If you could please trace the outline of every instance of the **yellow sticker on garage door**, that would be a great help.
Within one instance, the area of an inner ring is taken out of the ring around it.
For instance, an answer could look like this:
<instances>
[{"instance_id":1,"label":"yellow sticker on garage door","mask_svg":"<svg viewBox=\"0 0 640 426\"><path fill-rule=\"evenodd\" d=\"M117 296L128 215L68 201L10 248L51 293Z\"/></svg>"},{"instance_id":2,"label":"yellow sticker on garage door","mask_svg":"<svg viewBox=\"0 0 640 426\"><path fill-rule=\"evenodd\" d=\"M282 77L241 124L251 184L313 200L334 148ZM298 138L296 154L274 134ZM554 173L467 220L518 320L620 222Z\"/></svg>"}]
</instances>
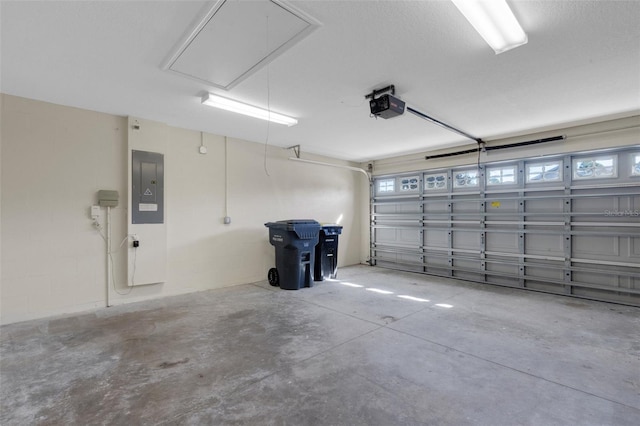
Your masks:
<instances>
[{"instance_id":1,"label":"yellow sticker on garage door","mask_svg":"<svg viewBox=\"0 0 640 426\"><path fill-rule=\"evenodd\" d=\"M492 202L491 203L491 207L498 208L500 207L501 203L498 201L494 201Z\"/></svg>"}]
</instances>

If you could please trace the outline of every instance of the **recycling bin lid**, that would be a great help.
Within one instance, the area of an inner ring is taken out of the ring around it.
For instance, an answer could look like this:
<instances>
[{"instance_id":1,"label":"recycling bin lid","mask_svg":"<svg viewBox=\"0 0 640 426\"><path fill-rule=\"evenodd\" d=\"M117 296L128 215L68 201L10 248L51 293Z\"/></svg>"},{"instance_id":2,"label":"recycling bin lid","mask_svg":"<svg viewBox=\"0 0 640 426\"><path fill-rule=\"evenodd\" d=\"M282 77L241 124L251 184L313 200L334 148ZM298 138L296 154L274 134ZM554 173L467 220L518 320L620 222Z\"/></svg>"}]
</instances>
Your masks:
<instances>
[{"instance_id":1,"label":"recycling bin lid","mask_svg":"<svg viewBox=\"0 0 640 426\"><path fill-rule=\"evenodd\" d=\"M308 219L297 219L295 220L292 219L288 220L284 220L265 223L265 226L271 229L279 229L279 230L295 232L300 239L311 239L318 238L318 234L321 227L320 223L314 220Z\"/></svg>"},{"instance_id":2,"label":"recycling bin lid","mask_svg":"<svg viewBox=\"0 0 640 426\"><path fill-rule=\"evenodd\" d=\"M326 235L340 235L343 227L341 225L333 224L322 224L321 229L324 233Z\"/></svg>"},{"instance_id":3,"label":"recycling bin lid","mask_svg":"<svg viewBox=\"0 0 640 426\"><path fill-rule=\"evenodd\" d=\"M308 226L320 228L320 224L316 220L306 219L292 219L288 220L282 220L274 222L268 222L264 225L269 228L277 228L290 231L294 231L296 227L304 227Z\"/></svg>"}]
</instances>

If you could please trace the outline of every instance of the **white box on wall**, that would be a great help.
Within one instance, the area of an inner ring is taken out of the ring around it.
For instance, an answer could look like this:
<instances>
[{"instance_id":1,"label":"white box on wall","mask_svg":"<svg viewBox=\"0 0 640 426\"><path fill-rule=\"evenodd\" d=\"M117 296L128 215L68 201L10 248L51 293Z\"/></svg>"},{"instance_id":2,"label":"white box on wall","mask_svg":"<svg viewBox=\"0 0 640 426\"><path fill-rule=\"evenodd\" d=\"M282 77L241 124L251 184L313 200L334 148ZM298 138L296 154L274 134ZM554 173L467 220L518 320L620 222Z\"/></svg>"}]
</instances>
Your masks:
<instances>
[{"instance_id":1,"label":"white box on wall","mask_svg":"<svg viewBox=\"0 0 640 426\"><path fill-rule=\"evenodd\" d=\"M128 240L128 265L127 282L129 286L153 284L166 282L167 246L167 222L165 214L161 223L134 223L133 212L138 206L134 204L131 195L127 197L128 203L128 234L136 236ZM134 186L133 176L133 164L132 151L143 151L157 153L163 156L166 152L168 135L167 125L129 117L128 122L128 189L132 195Z\"/></svg>"}]
</instances>

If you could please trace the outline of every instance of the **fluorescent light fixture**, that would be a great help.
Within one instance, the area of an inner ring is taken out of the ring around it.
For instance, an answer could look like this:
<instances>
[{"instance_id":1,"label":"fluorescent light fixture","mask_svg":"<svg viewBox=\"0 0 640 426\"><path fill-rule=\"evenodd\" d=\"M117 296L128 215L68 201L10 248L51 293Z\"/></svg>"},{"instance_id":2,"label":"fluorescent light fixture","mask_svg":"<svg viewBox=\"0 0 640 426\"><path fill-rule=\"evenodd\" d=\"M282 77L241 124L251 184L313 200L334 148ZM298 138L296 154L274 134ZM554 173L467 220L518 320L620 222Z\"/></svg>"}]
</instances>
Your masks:
<instances>
[{"instance_id":1,"label":"fluorescent light fixture","mask_svg":"<svg viewBox=\"0 0 640 426\"><path fill-rule=\"evenodd\" d=\"M513 14L505 0L451 0L460 11L476 30L493 49L497 55L498 54L509 50L527 43L528 39L526 34Z\"/></svg>"},{"instance_id":2,"label":"fluorescent light fixture","mask_svg":"<svg viewBox=\"0 0 640 426\"><path fill-rule=\"evenodd\" d=\"M288 126L292 126L298 123L297 119L280 114L261 108L223 97L208 92L202 99L202 104L249 116Z\"/></svg>"}]
</instances>

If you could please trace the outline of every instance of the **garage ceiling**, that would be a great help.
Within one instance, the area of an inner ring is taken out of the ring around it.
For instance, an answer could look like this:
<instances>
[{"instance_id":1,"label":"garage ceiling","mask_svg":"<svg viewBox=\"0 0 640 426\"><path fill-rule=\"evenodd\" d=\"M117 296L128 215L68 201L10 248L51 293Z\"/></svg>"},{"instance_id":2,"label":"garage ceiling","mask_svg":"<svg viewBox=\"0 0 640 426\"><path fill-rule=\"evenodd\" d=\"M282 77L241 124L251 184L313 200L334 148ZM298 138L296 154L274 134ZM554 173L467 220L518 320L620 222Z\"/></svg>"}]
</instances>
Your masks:
<instances>
[{"instance_id":1,"label":"garage ceiling","mask_svg":"<svg viewBox=\"0 0 640 426\"><path fill-rule=\"evenodd\" d=\"M485 140L548 127L640 113L640 1L508 1L529 37L528 44L496 56L450 1L290 1L285 4L320 23L319 27L275 55L227 90L162 69L196 25L218 2L176 1L40 2L1 0L1 63L0 88L3 93L113 114L140 117L190 129L282 146L301 144L302 150L357 162L465 144L468 140L409 114L387 120L370 118L365 93L394 83L397 95L412 107ZM201 96L208 91L299 118L299 124L288 128L201 105ZM231 31L228 41L247 46L265 45L265 54L274 48L266 40L277 40L283 31L275 17L271 25L265 25L263 36L259 30ZM267 10L264 0L242 4ZM207 55L201 45L195 58ZM188 66L198 67L191 57ZM212 32L224 32L217 26Z\"/></svg>"}]
</instances>

